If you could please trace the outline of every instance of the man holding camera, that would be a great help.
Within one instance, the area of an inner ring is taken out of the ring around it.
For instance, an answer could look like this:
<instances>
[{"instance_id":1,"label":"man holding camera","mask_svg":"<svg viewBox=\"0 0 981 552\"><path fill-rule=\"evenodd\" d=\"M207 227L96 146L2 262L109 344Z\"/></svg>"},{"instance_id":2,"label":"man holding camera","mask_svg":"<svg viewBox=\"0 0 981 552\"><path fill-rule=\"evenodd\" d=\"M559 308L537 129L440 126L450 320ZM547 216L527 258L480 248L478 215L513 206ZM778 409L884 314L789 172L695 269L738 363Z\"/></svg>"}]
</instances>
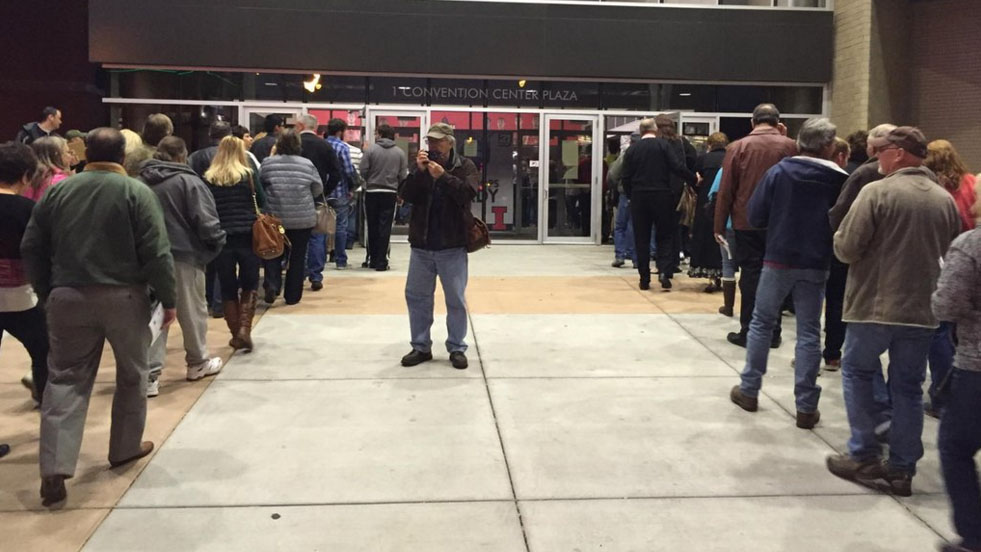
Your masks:
<instances>
[{"instance_id":1,"label":"man holding camera","mask_svg":"<svg viewBox=\"0 0 981 552\"><path fill-rule=\"evenodd\" d=\"M477 194L479 174L474 163L455 152L456 143L452 127L444 122L431 126L426 136L430 151L421 150L415 161L415 168L406 178L401 197L413 205L409 226L409 239L411 250L405 293L409 313L412 351L402 358L402 366L414 366L432 359L430 330L433 322L434 295L437 275L440 280L446 300L448 338L445 344L454 368L463 370L469 366L466 356L467 313L465 293L468 276L467 242L469 229L473 222L471 203Z\"/></svg>"}]
</instances>

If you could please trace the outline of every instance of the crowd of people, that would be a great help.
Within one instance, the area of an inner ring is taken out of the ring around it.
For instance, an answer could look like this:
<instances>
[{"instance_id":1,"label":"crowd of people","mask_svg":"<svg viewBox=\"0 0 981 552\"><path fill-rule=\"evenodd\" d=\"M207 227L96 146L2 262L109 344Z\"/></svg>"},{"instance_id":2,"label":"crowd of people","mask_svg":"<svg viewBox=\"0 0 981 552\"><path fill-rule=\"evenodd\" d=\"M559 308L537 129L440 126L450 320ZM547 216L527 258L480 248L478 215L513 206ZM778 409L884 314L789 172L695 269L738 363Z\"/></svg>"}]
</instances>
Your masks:
<instances>
[{"instance_id":1,"label":"crowd of people","mask_svg":"<svg viewBox=\"0 0 981 552\"><path fill-rule=\"evenodd\" d=\"M339 270L347 267L346 251L356 232L350 228L354 191L361 188L368 197L368 256L364 265L378 271L389 270L389 242L395 202L404 199L414 204L409 229L412 249L406 282L412 350L400 360L407 368L433 359L430 337L437 277L446 291L449 362L455 369L467 369L467 314L465 301L472 200L477 196L478 178L474 164L458 154L452 127L438 123L427 133L428 148L420 151L411 170L405 153L393 145L394 129L381 125L375 143L364 152L342 141L347 124L336 118L327 123L326 138L317 134L319 122L313 114L300 117L291 129L276 114L266 118L265 135L253 140L248 129L217 120L209 128L210 145L190 154L166 114L149 115L140 134L127 129L100 128L79 134L81 149L57 135L62 112L46 107L42 122L26 125L15 141L0 144L0 329L22 342L31 357L31 373L22 379L40 408L41 504L53 507L68 498L65 482L75 474L90 397L106 340L111 345L116 363L109 451L109 465L119 467L151 454L155 444L142 440L147 414L147 399L159 395L170 325L176 320L182 332L186 381L196 381L222 372L223 358L211 354L206 340L209 311L225 319L232 349L248 354L254 347L252 332L262 271L265 303L274 304L281 292L286 306L300 303L307 279L313 291L321 291L328 252ZM261 257L254 238L256 222L269 216L284 236L281 254ZM323 210L333 211L336 223L321 232L314 232ZM9 453L9 445L0 444L0 457Z\"/></svg>"},{"instance_id":2,"label":"crowd of people","mask_svg":"<svg viewBox=\"0 0 981 552\"><path fill-rule=\"evenodd\" d=\"M691 276L710 279L709 290L723 289L722 315L734 316L737 271L740 296L740 330L726 335L728 342L746 348L745 367L729 399L745 411L756 412L770 349L781 347L781 317L788 309L796 318L795 378L796 426L808 430L820 422L818 378L823 360L827 372L840 371L851 434L846 453L827 457L827 469L834 475L893 495L910 496L918 462L923 455L922 437L924 414L941 418L939 444L942 469L962 542L942 546L945 552L981 550L981 494L974 457L981 448L981 356L978 352L981 326L981 235L975 228L979 205L975 190L976 181L949 140L928 141L918 128L885 124L841 138L828 118L807 119L794 140L788 137L776 105L762 104L754 110L750 135L732 143L720 132L708 137L708 152L694 159L685 140L678 137L669 117L641 120L638 135L609 171L610 184L621 192L616 219L614 267L622 267L627 256L634 261L642 291L650 288L649 251L657 251L657 271L662 290L670 291L680 255L678 234L690 232ZM696 197L691 224L682 226L685 192ZM928 366L932 380L924 403L923 388ZM879 356L889 352L889 364L884 371ZM825 337L821 345L822 313Z\"/></svg>"},{"instance_id":3,"label":"crowd of people","mask_svg":"<svg viewBox=\"0 0 981 552\"><path fill-rule=\"evenodd\" d=\"M47 107L40 122L25 125L15 141L0 145L0 328L24 344L31 358L31 373L24 378L41 410L41 496L45 506L62 502L77 462L88 403L105 341L111 343L117 364L109 460L116 467L150 454L154 443L142 441L148 398L159 394L170 322L178 320L183 336L187 381L219 374L224 365L206 344L207 314L225 318L232 349L250 352L261 275L264 302L274 304L281 292L286 306L300 303L307 280L312 291L322 291L325 267L347 268L355 190L365 192L367 269L387 271L391 225L398 202L412 203L409 234L411 253L405 287L412 350L400 360L407 367L431 360L435 282L440 279L446 299L449 361L455 369L466 369L468 243L479 176L475 164L458 153L452 126L437 123L426 134L427 145L410 163L388 125L378 127L375 142L363 151L343 141L346 123L332 118L321 137L316 116L302 115L291 129L276 115L267 116L262 137L220 120L210 126L211 145L190 154L166 114L148 116L141 133L104 128L60 138L61 111ZM709 290L723 290L722 315L734 316L738 274L740 329L725 336L730 343L746 348L745 367L729 399L745 411L756 412L770 349L781 347L781 318L788 309L796 318L795 378L796 426L811 430L821 421L819 374L840 371L851 434L846 452L826 459L832 475L893 494L909 497L921 456L924 414L941 417L939 453L961 543L945 546L944 551L981 551L981 496L974 456L981 448L981 249L974 178L949 140L928 141L918 128L884 124L842 139L828 118L810 118L791 139L775 105L763 104L754 109L750 135L731 143L722 132L708 137L708 151L699 157L668 116L642 120L631 144L610 167L608 181L618 192L614 267L632 259L643 291L651 288L651 252L660 289L668 292L680 267L680 226L687 227L691 277L709 279ZM253 246L253 225L266 214L276 218L286 239L282 254L263 260ZM317 233L318 211L330 206L337 215L332 233ZM929 365L932 381L925 404L922 389ZM879 356L890 353L885 373Z\"/></svg>"}]
</instances>

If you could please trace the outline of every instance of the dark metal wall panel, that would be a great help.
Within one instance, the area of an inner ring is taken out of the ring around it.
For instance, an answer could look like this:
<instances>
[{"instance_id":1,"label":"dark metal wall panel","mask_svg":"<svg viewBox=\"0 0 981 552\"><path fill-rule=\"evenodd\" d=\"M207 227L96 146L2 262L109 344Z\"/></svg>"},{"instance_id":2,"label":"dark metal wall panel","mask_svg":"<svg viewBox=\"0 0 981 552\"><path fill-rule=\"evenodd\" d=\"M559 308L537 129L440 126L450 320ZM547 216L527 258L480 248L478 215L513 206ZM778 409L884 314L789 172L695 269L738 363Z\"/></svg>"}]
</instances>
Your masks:
<instances>
[{"instance_id":1,"label":"dark metal wall panel","mask_svg":"<svg viewBox=\"0 0 981 552\"><path fill-rule=\"evenodd\" d=\"M526 76L530 78L607 79L615 78L826 83L830 80L833 54L833 15L824 11L716 9L528 4L419 0L90 0L90 59L95 62L139 66L211 67L215 68L441 75Z\"/></svg>"}]
</instances>

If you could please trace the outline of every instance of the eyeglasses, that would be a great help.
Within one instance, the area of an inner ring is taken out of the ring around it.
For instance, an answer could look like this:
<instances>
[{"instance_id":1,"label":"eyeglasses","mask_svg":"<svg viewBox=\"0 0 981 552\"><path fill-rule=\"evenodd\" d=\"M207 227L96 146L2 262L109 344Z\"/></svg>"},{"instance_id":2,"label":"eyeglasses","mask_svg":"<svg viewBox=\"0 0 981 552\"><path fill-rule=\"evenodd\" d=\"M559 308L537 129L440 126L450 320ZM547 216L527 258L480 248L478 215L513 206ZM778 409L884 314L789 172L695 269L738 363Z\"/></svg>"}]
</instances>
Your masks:
<instances>
[{"instance_id":1,"label":"eyeglasses","mask_svg":"<svg viewBox=\"0 0 981 552\"><path fill-rule=\"evenodd\" d=\"M877 150L877 154L880 154L886 151L896 149L904 149L899 146L893 145L892 146L882 147Z\"/></svg>"}]
</instances>

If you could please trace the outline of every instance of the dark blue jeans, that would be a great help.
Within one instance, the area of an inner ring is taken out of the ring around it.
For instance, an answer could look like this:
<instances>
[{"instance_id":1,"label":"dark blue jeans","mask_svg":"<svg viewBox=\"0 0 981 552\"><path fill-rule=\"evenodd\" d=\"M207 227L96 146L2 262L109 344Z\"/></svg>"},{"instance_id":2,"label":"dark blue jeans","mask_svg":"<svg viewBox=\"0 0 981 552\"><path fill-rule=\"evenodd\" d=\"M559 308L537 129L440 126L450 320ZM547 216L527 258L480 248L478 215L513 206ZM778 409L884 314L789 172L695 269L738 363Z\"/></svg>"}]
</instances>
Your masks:
<instances>
[{"instance_id":1,"label":"dark blue jeans","mask_svg":"<svg viewBox=\"0 0 981 552\"><path fill-rule=\"evenodd\" d=\"M889 463L893 467L915 475L916 462L924 455L921 437L923 425L922 388L933 329L872 323L848 323L842 362L842 384L851 433L848 445L849 453L853 458L860 461L878 458L883 450L876 438L875 429L882 420L882 406L875 381L881 373L880 355L889 351L888 386L892 404L892 422L889 437Z\"/></svg>"},{"instance_id":2,"label":"dark blue jeans","mask_svg":"<svg viewBox=\"0 0 981 552\"><path fill-rule=\"evenodd\" d=\"M955 348L953 336L955 325L950 322L941 322L939 327L934 334L929 353L929 367L931 374L931 383L929 389L929 397L934 397L939 387L950 372L953 366ZM932 401L933 409L940 409L943 405Z\"/></svg>"},{"instance_id":3,"label":"dark blue jeans","mask_svg":"<svg viewBox=\"0 0 981 552\"><path fill-rule=\"evenodd\" d=\"M939 431L939 450L943 476L952 507L955 528L963 540L963 546L972 549L981 548L981 488L974 458L981 447L981 372L977 372L955 369L952 375L950 398L943 413Z\"/></svg>"}]
</instances>

